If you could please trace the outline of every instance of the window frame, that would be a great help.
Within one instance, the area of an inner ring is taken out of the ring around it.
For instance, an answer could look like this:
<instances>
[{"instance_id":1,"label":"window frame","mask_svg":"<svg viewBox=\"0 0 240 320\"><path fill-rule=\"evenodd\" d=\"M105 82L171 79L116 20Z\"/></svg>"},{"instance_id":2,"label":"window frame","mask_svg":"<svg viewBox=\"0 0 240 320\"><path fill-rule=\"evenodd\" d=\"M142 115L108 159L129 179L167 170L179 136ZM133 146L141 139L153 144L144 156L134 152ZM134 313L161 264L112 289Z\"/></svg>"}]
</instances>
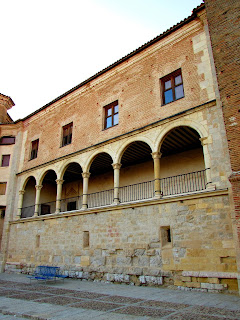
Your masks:
<instances>
[{"instance_id":1,"label":"window frame","mask_svg":"<svg viewBox=\"0 0 240 320\"><path fill-rule=\"evenodd\" d=\"M104 107L104 130L107 129L111 128L119 124L119 105L118 100L115 101L105 106ZM115 116L118 115L118 121L115 125L114 122L114 116ZM107 125L108 119L111 119L111 125L109 126ZM110 110L111 108L111 115L108 115L108 110ZM118 109L116 113L115 111L115 107L118 106Z\"/></svg>"},{"instance_id":2,"label":"window frame","mask_svg":"<svg viewBox=\"0 0 240 320\"><path fill-rule=\"evenodd\" d=\"M7 182L0 182L0 195L6 195L7 186Z\"/></svg>"},{"instance_id":3,"label":"window frame","mask_svg":"<svg viewBox=\"0 0 240 320\"><path fill-rule=\"evenodd\" d=\"M2 155L1 167L9 167L10 163L10 156L12 155L8 154L6 155ZM3 162L7 161L6 162L6 163Z\"/></svg>"},{"instance_id":4,"label":"window frame","mask_svg":"<svg viewBox=\"0 0 240 320\"><path fill-rule=\"evenodd\" d=\"M0 145L10 145L15 144L15 136L2 136L0 139ZM12 141L5 141L4 143L4 140L8 140L8 139Z\"/></svg>"},{"instance_id":5,"label":"window frame","mask_svg":"<svg viewBox=\"0 0 240 320\"><path fill-rule=\"evenodd\" d=\"M182 72L181 68L165 76L160 79L161 83L161 87L162 95L161 93L162 104L163 106L173 102L181 99L185 97L184 93L184 89ZM168 102L165 102L165 92L172 90L172 100ZM177 98L176 97L176 93L175 91L178 87L182 86L183 95L181 97ZM175 84L175 78L179 77L177 76L181 76L181 82L177 84ZM171 87L165 89L165 83L169 81L171 81Z\"/></svg>"},{"instance_id":6,"label":"window frame","mask_svg":"<svg viewBox=\"0 0 240 320\"><path fill-rule=\"evenodd\" d=\"M69 124L63 126L62 129L62 138L61 147L63 147L72 143L72 136L73 126L73 122L72 122L68 123ZM67 132L67 134L64 133Z\"/></svg>"},{"instance_id":7,"label":"window frame","mask_svg":"<svg viewBox=\"0 0 240 320\"><path fill-rule=\"evenodd\" d=\"M39 143L39 139L35 139L37 140L33 140L31 143L31 148L30 159L28 160L32 160L37 158L38 152Z\"/></svg>"}]
</instances>

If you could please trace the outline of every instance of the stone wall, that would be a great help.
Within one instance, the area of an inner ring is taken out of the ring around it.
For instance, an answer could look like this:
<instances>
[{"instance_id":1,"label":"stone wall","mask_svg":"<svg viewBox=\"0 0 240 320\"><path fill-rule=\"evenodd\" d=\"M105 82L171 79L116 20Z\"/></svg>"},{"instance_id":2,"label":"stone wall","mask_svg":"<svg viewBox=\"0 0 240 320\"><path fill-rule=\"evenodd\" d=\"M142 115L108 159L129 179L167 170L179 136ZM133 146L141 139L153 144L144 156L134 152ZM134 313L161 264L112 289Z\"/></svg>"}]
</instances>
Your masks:
<instances>
[{"instance_id":1,"label":"stone wall","mask_svg":"<svg viewBox=\"0 0 240 320\"><path fill-rule=\"evenodd\" d=\"M59 215L43 216L22 221L11 222L11 226L6 271L17 270L26 273L33 271L34 267L38 265L56 265L61 267L62 271L70 277L75 277L83 279L142 284L162 284L167 285L174 284L181 287L207 289L207 285L201 285L201 283L213 283L211 273L215 273L213 278L224 279L224 274L236 278L236 255L233 238L229 206L227 193L218 191L206 194L179 197L170 199L158 200L142 203L135 203L115 208L103 208L96 211L90 210ZM215 290L233 290L233 285L228 287L228 282L214 280L216 284L225 284L225 286L216 286ZM164 238L164 230L169 227L171 232L170 241ZM190 272L195 272L194 278L184 278L183 271ZM195 274L200 271L205 272L204 276L199 277ZM86 231L89 237L86 242Z\"/></svg>"}]
</instances>

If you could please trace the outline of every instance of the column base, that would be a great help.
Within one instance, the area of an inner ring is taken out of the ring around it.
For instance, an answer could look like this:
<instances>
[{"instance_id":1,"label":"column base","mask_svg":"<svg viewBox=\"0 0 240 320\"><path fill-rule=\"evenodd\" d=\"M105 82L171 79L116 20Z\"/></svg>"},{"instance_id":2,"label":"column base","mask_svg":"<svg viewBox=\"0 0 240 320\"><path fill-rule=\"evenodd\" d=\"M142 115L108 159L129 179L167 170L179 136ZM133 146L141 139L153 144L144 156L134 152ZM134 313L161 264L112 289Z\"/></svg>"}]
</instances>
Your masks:
<instances>
[{"instance_id":1,"label":"column base","mask_svg":"<svg viewBox=\"0 0 240 320\"><path fill-rule=\"evenodd\" d=\"M216 189L216 185L212 183L208 183L210 184L207 184L206 189L208 191L215 191Z\"/></svg>"},{"instance_id":2,"label":"column base","mask_svg":"<svg viewBox=\"0 0 240 320\"><path fill-rule=\"evenodd\" d=\"M88 207L87 204L83 204L81 210L85 210L89 208Z\"/></svg>"}]
</instances>

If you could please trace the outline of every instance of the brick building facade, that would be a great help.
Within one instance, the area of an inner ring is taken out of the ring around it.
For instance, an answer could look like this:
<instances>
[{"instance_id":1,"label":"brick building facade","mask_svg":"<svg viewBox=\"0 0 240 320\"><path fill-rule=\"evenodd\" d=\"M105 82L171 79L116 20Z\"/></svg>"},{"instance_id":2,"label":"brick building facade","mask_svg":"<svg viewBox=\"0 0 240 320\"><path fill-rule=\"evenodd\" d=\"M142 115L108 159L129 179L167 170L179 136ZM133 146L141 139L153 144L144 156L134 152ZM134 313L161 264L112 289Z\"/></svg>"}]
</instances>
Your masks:
<instances>
[{"instance_id":1,"label":"brick building facade","mask_svg":"<svg viewBox=\"0 0 240 320\"><path fill-rule=\"evenodd\" d=\"M1 251L2 270L9 271L31 272L36 265L58 265L66 275L83 279L130 283L135 284L166 285L173 284L181 288L188 287L198 290L238 291L237 279L236 248L230 198L231 186L228 177L232 174L225 129L204 4L193 10L192 15L169 30L25 118L10 125L15 128L14 159L10 164L9 192L6 197L6 211Z\"/></svg>"}]
</instances>

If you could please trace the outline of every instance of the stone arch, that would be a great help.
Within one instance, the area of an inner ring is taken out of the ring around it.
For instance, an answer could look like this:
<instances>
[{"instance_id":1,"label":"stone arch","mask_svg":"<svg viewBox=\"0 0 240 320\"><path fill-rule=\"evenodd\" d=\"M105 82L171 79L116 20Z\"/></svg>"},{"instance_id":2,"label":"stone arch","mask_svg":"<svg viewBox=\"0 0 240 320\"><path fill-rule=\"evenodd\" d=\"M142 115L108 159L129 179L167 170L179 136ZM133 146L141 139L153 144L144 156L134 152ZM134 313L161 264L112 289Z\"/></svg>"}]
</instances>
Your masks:
<instances>
[{"instance_id":1,"label":"stone arch","mask_svg":"<svg viewBox=\"0 0 240 320\"><path fill-rule=\"evenodd\" d=\"M168 124L162 129L157 138L156 143L155 151L159 151L161 149L161 145L165 137L172 129L183 126L189 127L193 129L199 134L200 138L208 137L208 133L204 126L200 123L193 120L189 120L183 119L185 120L178 120L175 122Z\"/></svg>"},{"instance_id":2,"label":"stone arch","mask_svg":"<svg viewBox=\"0 0 240 320\"><path fill-rule=\"evenodd\" d=\"M56 175L57 178L57 173L54 168L51 167L47 169L42 173L40 174L39 185L42 185L43 181L45 177L49 171L54 171Z\"/></svg>"},{"instance_id":3,"label":"stone arch","mask_svg":"<svg viewBox=\"0 0 240 320\"><path fill-rule=\"evenodd\" d=\"M75 164L79 165L82 171L83 171L81 164L76 160L71 159L70 161L70 158L67 162L63 162L65 163L61 166L59 174L59 179L63 179L65 173L67 169L70 165L75 163Z\"/></svg>"},{"instance_id":4,"label":"stone arch","mask_svg":"<svg viewBox=\"0 0 240 320\"><path fill-rule=\"evenodd\" d=\"M122 145L122 146L119 150L115 158L116 158L116 163L120 163L123 155L126 150L132 143L137 142L143 142L147 144L151 150L152 152L153 150L152 142L148 138L144 137L137 137L129 139Z\"/></svg>"},{"instance_id":5,"label":"stone arch","mask_svg":"<svg viewBox=\"0 0 240 320\"><path fill-rule=\"evenodd\" d=\"M109 151L107 151L103 149L101 151L99 150L92 154L86 166L86 172L90 172L90 170L91 166L94 161L99 155L104 154L109 155L107 156L111 157L113 163L113 158Z\"/></svg>"},{"instance_id":6,"label":"stone arch","mask_svg":"<svg viewBox=\"0 0 240 320\"><path fill-rule=\"evenodd\" d=\"M35 179L36 184L37 184L37 180L35 176L32 174L30 175L26 178L25 179L22 184L22 187L19 189L24 191L28 182L31 178Z\"/></svg>"}]
</instances>

